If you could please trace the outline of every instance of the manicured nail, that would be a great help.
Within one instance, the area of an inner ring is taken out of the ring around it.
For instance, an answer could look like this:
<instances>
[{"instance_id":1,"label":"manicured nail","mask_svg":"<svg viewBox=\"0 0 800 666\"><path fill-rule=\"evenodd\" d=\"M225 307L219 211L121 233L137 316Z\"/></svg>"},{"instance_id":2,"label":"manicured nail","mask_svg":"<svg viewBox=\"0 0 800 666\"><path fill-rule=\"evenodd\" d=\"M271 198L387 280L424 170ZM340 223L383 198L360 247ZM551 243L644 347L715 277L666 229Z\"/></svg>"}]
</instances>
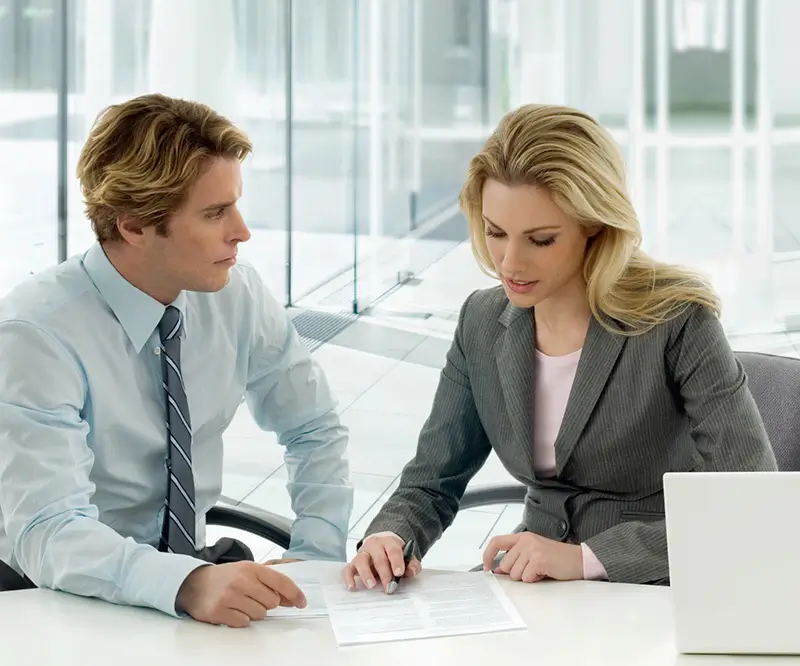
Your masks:
<instances>
[{"instance_id":1,"label":"manicured nail","mask_svg":"<svg viewBox=\"0 0 800 666\"><path fill-rule=\"evenodd\" d=\"M397 567L394 571L394 572L396 576L402 576L404 571L402 567Z\"/></svg>"},{"instance_id":2,"label":"manicured nail","mask_svg":"<svg viewBox=\"0 0 800 666\"><path fill-rule=\"evenodd\" d=\"M375 581L371 579L369 579L366 581L366 585L368 589L372 589L375 585Z\"/></svg>"}]
</instances>

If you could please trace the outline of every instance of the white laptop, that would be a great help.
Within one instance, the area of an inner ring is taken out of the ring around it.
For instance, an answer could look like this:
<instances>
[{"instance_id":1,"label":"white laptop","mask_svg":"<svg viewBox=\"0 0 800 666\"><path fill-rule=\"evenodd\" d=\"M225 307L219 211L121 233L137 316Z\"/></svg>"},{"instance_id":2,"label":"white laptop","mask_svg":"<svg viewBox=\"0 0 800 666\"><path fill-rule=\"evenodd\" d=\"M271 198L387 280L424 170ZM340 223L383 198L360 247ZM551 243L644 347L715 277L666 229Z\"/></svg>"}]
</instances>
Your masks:
<instances>
[{"instance_id":1,"label":"white laptop","mask_svg":"<svg viewBox=\"0 0 800 666\"><path fill-rule=\"evenodd\" d=\"M800 472L732 472L704 473L665 473L664 488L670 576L677 650L683 653L746 654L800 654Z\"/></svg>"}]
</instances>

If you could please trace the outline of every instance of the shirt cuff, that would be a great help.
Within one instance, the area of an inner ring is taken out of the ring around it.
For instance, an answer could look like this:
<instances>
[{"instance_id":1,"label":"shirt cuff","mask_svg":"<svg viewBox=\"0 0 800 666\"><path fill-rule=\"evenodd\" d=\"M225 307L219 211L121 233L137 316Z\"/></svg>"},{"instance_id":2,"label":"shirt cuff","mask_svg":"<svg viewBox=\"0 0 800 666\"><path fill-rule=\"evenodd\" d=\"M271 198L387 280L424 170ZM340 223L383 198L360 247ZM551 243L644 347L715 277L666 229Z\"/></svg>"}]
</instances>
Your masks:
<instances>
[{"instance_id":1,"label":"shirt cuff","mask_svg":"<svg viewBox=\"0 0 800 666\"><path fill-rule=\"evenodd\" d=\"M132 568L125 584L125 598L130 599L133 605L150 606L174 617L186 617L185 613L180 612L177 608L177 595L184 581L193 571L202 566L209 566L208 562L187 555L170 554L154 551L145 554Z\"/></svg>"},{"instance_id":2,"label":"shirt cuff","mask_svg":"<svg viewBox=\"0 0 800 666\"><path fill-rule=\"evenodd\" d=\"M305 560L318 560L342 562L346 562L346 534L337 529L327 520L313 516L303 516L298 518L292 523L290 547L284 553L284 558L293 558Z\"/></svg>"},{"instance_id":3,"label":"shirt cuff","mask_svg":"<svg viewBox=\"0 0 800 666\"><path fill-rule=\"evenodd\" d=\"M582 558L583 564L583 576L584 580L608 580L607 572L602 564L590 548L586 543L581 543Z\"/></svg>"}]
</instances>

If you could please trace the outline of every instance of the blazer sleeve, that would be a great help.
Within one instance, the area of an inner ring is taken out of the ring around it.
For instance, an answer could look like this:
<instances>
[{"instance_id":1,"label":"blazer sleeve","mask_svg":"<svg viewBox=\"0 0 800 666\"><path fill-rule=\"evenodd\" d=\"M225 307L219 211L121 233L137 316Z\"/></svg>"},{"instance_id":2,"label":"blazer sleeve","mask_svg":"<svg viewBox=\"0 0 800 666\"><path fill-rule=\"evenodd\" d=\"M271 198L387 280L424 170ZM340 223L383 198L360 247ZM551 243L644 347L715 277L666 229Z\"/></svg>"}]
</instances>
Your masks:
<instances>
[{"instance_id":1,"label":"blazer sleeve","mask_svg":"<svg viewBox=\"0 0 800 666\"><path fill-rule=\"evenodd\" d=\"M777 471L777 464L759 412L748 387L743 368L730 347L718 317L706 307L693 307L689 315L671 337L666 352L666 364L689 421L698 464L694 471ZM649 583L667 581L669 576L665 520L654 522L624 522L594 536L586 542L604 566L611 581L634 583Z\"/></svg>"},{"instance_id":2,"label":"blazer sleeve","mask_svg":"<svg viewBox=\"0 0 800 666\"><path fill-rule=\"evenodd\" d=\"M448 353L445 366L441 372L431 412L421 431L415 456L403 469L399 485L366 530L365 536L386 531L395 533L405 541L415 540L415 556L422 558L455 518L461 498L470 480L484 464L491 450L491 446L485 433L475 405L464 351L470 296L462 307L453 341Z\"/></svg>"}]
</instances>

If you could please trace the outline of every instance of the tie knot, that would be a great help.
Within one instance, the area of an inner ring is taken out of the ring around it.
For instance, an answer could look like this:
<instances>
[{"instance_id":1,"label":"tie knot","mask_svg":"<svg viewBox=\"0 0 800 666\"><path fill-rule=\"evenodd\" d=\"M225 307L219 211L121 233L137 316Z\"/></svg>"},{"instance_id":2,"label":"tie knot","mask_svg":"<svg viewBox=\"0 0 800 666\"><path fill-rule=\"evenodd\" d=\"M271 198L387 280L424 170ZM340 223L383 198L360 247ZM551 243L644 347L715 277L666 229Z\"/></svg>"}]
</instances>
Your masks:
<instances>
[{"instance_id":1,"label":"tie knot","mask_svg":"<svg viewBox=\"0 0 800 666\"><path fill-rule=\"evenodd\" d=\"M167 308L159 324L159 332L162 342L175 338L180 332L183 325L181 311L170 305Z\"/></svg>"}]
</instances>

